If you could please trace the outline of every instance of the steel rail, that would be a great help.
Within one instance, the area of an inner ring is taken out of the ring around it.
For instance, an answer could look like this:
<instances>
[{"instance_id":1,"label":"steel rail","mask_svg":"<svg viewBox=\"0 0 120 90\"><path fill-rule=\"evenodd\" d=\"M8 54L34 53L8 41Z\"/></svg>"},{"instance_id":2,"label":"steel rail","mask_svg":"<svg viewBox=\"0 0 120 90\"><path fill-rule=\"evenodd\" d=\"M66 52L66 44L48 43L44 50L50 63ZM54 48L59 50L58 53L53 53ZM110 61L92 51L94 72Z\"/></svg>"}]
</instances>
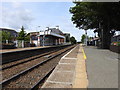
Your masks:
<instances>
[{"instance_id":1,"label":"steel rail","mask_svg":"<svg viewBox=\"0 0 120 90\"><path fill-rule=\"evenodd\" d=\"M0 70L3 70L8 69L15 66L28 62L41 57L48 55L51 53L53 53L57 51L56 49L55 51L51 52L38 56L32 58L25 61L20 62L9 66L7 66L1 69ZM61 49L60 48L60 50L61 50Z\"/></svg>"},{"instance_id":2,"label":"steel rail","mask_svg":"<svg viewBox=\"0 0 120 90\"><path fill-rule=\"evenodd\" d=\"M36 83L34 84L30 90L35 90L38 86L38 85L44 81L52 72L55 68L57 66L54 66L47 74Z\"/></svg>"}]
</instances>

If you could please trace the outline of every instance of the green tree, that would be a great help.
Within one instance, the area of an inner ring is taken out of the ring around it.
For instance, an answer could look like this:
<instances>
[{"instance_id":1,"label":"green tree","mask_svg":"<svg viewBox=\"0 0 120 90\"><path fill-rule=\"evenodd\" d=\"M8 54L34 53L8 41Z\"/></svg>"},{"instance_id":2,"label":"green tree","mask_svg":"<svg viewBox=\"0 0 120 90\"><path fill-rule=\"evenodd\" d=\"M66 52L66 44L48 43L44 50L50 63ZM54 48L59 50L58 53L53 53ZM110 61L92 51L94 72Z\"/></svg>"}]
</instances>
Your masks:
<instances>
[{"instance_id":1,"label":"green tree","mask_svg":"<svg viewBox=\"0 0 120 90\"><path fill-rule=\"evenodd\" d=\"M65 34L66 42L70 42L70 34Z\"/></svg>"},{"instance_id":2,"label":"green tree","mask_svg":"<svg viewBox=\"0 0 120 90\"><path fill-rule=\"evenodd\" d=\"M119 24L120 16L120 2L74 2L75 4L75 6L70 8L70 12L73 14L72 17L73 24L76 24L76 27L80 29L84 29L86 27L88 29L96 29L96 32L98 32L100 39L102 43L102 48L109 48L110 43L110 39L113 34L114 31L113 30L119 31L120 29L120 22Z\"/></svg>"},{"instance_id":3,"label":"green tree","mask_svg":"<svg viewBox=\"0 0 120 90\"><path fill-rule=\"evenodd\" d=\"M10 32L4 31L0 31L0 39L3 43L4 42L7 40L9 41L12 40L13 37L11 36Z\"/></svg>"},{"instance_id":4,"label":"green tree","mask_svg":"<svg viewBox=\"0 0 120 90\"><path fill-rule=\"evenodd\" d=\"M71 37L70 38L71 44L76 44L76 40L73 36Z\"/></svg>"},{"instance_id":5,"label":"green tree","mask_svg":"<svg viewBox=\"0 0 120 90\"><path fill-rule=\"evenodd\" d=\"M24 27L22 25L21 31L20 31L18 36L17 39L20 40L25 40L26 34L24 30Z\"/></svg>"},{"instance_id":6,"label":"green tree","mask_svg":"<svg viewBox=\"0 0 120 90\"><path fill-rule=\"evenodd\" d=\"M28 33L25 37L25 41L29 42L30 40L30 33Z\"/></svg>"},{"instance_id":7,"label":"green tree","mask_svg":"<svg viewBox=\"0 0 120 90\"><path fill-rule=\"evenodd\" d=\"M83 44L86 37L86 35L84 33L81 37L81 41Z\"/></svg>"}]
</instances>

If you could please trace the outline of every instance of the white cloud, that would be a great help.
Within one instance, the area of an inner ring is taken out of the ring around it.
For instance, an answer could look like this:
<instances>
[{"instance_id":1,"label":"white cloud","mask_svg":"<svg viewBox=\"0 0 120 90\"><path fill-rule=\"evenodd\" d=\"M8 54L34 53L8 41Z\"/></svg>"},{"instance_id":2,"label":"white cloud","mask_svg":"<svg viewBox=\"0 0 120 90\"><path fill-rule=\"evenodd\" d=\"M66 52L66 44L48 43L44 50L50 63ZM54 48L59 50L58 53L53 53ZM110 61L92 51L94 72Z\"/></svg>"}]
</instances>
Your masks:
<instances>
[{"instance_id":1,"label":"white cloud","mask_svg":"<svg viewBox=\"0 0 120 90\"><path fill-rule=\"evenodd\" d=\"M76 0L74 0L2 0L2 2L72 2ZM82 2L119 2L119 0L77 0L75 1Z\"/></svg>"},{"instance_id":2,"label":"white cloud","mask_svg":"<svg viewBox=\"0 0 120 90\"><path fill-rule=\"evenodd\" d=\"M63 30L61 31L65 32L70 33L72 37L73 35L75 37L77 41L81 41L81 36L86 33L85 32L83 29L79 29L75 27L75 26L71 20L71 15L69 18L65 18L69 16L67 16L62 17L61 15L61 19L60 19L62 23L61 27ZM90 37L94 37L94 33L93 30L89 30L91 29L87 30L88 35L87 33L87 35Z\"/></svg>"},{"instance_id":3,"label":"white cloud","mask_svg":"<svg viewBox=\"0 0 120 90\"><path fill-rule=\"evenodd\" d=\"M28 28L28 26L34 18L32 16L32 12L30 10L26 9L21 5L23 4L16 2L18 3L14 2L16 3L11 3L11 8L5 7L3 5L2 10L2 17L1 15L2 19L2 26L6 26L17 29L21 28L22 24L25 28Z\"/></svg>"},{"instance_id":4,"label":"white cloud","mask_svg":"<svg viewBox=\"0 0 120 90\"><path fill-rule=\"evenodd\" d=\"M18 8L22 6L22 3L15 1L17 2L12 2L12 6L15 8Z\"/></svg>"},{"instance_id":5,"label":"white cloud","mask_svg":"<svg viewBox=\"0 0 120 90\"><path fill-rule=\"evenodd\" d=\"M75 0L73 0L2 0L2 2L71 2Z\"/></svg>"}]
</instances>

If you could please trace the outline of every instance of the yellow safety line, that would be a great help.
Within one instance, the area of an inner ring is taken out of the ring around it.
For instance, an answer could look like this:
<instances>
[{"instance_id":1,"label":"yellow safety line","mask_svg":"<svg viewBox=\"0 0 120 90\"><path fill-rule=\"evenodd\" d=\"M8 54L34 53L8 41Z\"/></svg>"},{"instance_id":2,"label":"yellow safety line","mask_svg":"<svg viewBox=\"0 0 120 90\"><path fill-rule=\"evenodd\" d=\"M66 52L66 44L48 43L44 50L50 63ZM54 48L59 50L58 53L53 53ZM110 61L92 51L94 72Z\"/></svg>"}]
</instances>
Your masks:
<instances>
[{"instance_id":1,"label":"yellow safety line","mask_svg":"<svg viewBox=\"0 0 120 90\"><path fill-rule=\"evenodd\" d=\"M82 88L80 89L84 88L82 89L87 90L88 84L87 74L86 69L86 61L85 63L86 56L84 52L84 50L82 46L83 45L80 45L79 52L83 52L82 53L78 53L77 58L78 58L76 63L75 72L75 78L73 84L73 88Z\"/></svg>"},{"instance_id":2,"label":"yellow safety line","mask_svg":"<svg viewBox=\"0 0 120 90\"><path fill-rule=\"evenodd\" d=\"M83 48L82 49L83 54L85 61L87 58Z\"/></svg>"}]
</instances>

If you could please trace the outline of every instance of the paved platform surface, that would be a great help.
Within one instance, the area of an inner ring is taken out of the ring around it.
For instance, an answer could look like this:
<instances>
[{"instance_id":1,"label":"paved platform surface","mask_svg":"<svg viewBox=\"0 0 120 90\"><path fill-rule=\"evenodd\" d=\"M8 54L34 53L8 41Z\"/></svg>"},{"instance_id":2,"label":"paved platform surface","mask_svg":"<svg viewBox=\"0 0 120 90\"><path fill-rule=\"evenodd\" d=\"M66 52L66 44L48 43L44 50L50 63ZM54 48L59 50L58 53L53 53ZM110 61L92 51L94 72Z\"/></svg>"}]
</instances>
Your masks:
<instances>
[{"instance_id":1,"label":"paved platform surface","mask_svg":"<svg viewBox=\"0 0 120 90\"><path fill-rule=\"evenodd\" d=\"M72 50L62 57L60 61L53 72L52 73L48 78L42 87L43 88L82 88L84 86L84 88L86 87L86 83L84 83L87 75L86 75L85 71L86 73L85 66L85 60L83 61L78 58L80 54L81 56L82 52L82 49L80 49L80 45L77 45L76 47L72 49ZM83 64L83 66L81 65L83 67L80 67L80 64ZM83 59L83 54L82 57ZM78 68L80 69L77 69ZM82 84L82 87L81 86Z\"/></svg>"},{"instance_id":2,"label":"paved platform surface","mask_svg":"<svg viewBox=\"0 0 120 90\"><path fill-rule=\"evenodd\" d=\"M51 46L45 46L43 47L32 47L22 48L10 49L4 49L0 50L0 53L10 52L19 51L25 50L36 49L49 47Z\"/></svg>"},{"instance_id":3,"label":"paved platform surface","mask_svg":"<svg viewBox=\"0 0 120 90\"><path fill-rule=\"evenodd\" d=\"M118 88L118 60L119 62L118 58L118 54L110 51L108 50L102 49L98 49L95 47L89 46L88 46L84 47L84 48L87 58L86 63L87 69L88 79L89 83L88 88Z\"/></svg>"}]
</instances>

